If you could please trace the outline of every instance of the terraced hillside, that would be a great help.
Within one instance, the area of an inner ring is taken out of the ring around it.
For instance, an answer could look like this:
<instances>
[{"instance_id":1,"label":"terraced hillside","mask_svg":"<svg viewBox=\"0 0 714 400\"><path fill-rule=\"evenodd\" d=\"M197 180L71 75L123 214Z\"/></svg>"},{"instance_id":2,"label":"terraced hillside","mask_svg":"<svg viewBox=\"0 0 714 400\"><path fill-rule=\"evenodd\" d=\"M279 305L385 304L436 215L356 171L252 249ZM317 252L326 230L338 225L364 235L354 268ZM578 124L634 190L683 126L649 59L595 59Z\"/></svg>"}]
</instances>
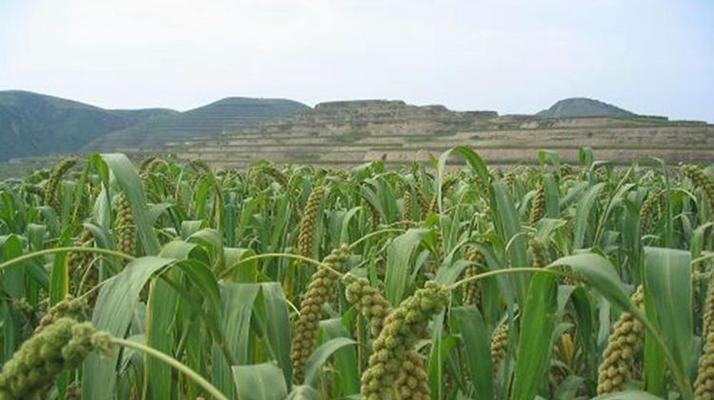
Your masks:
<instances>
[{"instance_id":1,"label":"terraced hillside","mask_svg":"<svg viewBox=\"0 0 714 400\"><path fill-rule=\"evenodd\" d=\"M389 164L400 164L418 160L422 161L455 145L473 146L490 164L509 164L535 160L539 149L556 149L565 160L576 161L580 146L594 147L598 158L624 162L639 158L655 156L672 161L711 161L714 147L714 126L698 121L671 121L666 118L634 116L618 117L541 118L535 116L499 115L494 111L458 112L449 110L442 106L415 106L399 101L368 100L362 101L320 103L312 110L264 123L257 127L215 137L171 142L166 149L188 159L199 158L221 167L242 167L259 159L284 162L349 166L380 158Z\"/></svg>"},{"instance_id":2,"label":"terraced hillside","mask_svg":"<svg viewBox=\"0 0 714 400\"><path fill-rule=\"evenodd\" d=\"M306 105L292 100L234 97L230 97L192 110L152 120L146 123L115 131L88 144L84 149L88 151L94 150L111 151L118 147L127 147L133 149L149 146L159 146L167 141L207 135L214 135L246 128L252 128L264 121L285 116L309 109Z\"/></svg>"}]
</instances>

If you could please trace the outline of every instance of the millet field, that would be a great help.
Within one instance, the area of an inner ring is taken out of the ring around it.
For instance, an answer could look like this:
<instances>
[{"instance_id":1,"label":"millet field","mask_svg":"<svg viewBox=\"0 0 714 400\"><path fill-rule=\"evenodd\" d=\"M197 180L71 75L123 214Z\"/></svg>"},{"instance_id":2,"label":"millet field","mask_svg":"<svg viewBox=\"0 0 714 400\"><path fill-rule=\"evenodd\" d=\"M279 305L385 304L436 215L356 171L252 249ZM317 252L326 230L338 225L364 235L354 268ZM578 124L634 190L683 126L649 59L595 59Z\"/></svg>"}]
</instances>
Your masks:
<instances>
[{"instance_id":1,"label":"millet field","mask_svg":"<svg viewBox=\"0 0 714 400\"><path fill-rule=\"evenodd\" d=\"M591 149L581 149L577 165L562 163L556 152L541 151L536 166L489 167L473 149L457 146L426 163L388 169L378 160L348 170L259 162L244 170L217 170L198 160L183 164L170 157L152 157L135 164L123 154L98 154L62 160L54 168L0 183L0 399L188 399L192 400L381 399L714 399L714 281L713 274L714 177L700 165L667 165L659 159L641 159L625 167L598 159Z\"/></svg>"}]
</instances>

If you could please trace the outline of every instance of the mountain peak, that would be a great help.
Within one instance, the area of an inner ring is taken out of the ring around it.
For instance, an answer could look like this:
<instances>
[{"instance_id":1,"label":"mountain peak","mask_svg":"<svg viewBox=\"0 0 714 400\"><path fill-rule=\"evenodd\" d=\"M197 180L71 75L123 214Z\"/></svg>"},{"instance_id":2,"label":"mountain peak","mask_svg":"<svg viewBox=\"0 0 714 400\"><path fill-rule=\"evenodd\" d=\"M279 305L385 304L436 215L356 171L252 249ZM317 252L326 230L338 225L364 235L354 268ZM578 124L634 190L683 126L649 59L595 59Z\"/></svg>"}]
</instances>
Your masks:
<instances>
[{"instance_id":1,"label":"mountain peak","mask_svg":"<svg viewBox=\"0 0 714 400\"><path fill-rule=\"evenodd\" d=\"M575 97L561 100L556 103L546 110L538 112L536 116L543 118L561 118L584 117L629 117L637 115L629 111L607 103L594 99L582 97Z\"/></svg>"}]
</instances>

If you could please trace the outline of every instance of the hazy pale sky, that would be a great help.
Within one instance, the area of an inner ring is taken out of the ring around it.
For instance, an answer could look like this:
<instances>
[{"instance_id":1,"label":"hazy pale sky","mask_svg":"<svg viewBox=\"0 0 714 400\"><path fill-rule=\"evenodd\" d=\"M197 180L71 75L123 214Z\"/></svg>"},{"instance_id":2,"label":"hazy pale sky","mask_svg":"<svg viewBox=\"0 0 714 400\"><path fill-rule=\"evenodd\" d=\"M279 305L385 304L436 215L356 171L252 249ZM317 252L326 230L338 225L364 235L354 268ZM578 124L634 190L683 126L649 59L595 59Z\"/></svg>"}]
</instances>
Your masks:
<instances>
[{"instance_id":1,"label":"hazy pale sky","mask_svg":"<svg viewBox=\"0 0 714 400\"><path fill-rule=\"evenodd\" d=\"M714 0L562 0L526 1L406 0L402 1L338 0L196 0L0 0L0 89L27 89L113 108L168 107L185 110L228 96L285 97L311 104L336 99L373 98L401 99L414 104L443 104L453 109L493 109L503 113L533 113L564 97L585 96L600 99L640 113L714 121Z\"/></svg>"}]
</instances>

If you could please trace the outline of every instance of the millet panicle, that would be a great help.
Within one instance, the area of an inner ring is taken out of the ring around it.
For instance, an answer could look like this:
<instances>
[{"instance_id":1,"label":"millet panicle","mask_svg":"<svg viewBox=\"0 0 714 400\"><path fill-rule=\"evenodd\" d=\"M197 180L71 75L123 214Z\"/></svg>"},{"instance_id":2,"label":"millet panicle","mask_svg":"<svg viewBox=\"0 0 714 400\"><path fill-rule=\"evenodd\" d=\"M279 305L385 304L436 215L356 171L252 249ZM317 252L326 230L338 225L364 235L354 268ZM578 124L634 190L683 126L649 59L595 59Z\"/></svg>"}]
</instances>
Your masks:
<instances>
[{"instance_id":1,"label":"millet panicle","mask_svg":"<svg viewBox=\"0 0 714 400\"><path fill-rule=\"evenodd\" d=\"M75 157L69 157L64 159L54 167L44 187L44 201L53 208L56 212L60 212L60 203L58 197L58 189L62 180L62 177L73 167L78 163L78 159Z\"/></svg>"},{"instance_id":2,"label":"millet panicle","mask_svg":"<svg viewBox=\"0 0 714 400\"><path fill-rule=\"evenodd\" d=\"M428 323L432 316L440 312L445 306L448 301L448 292L446 288L432 281L425 283L424 288L418 290L411 296L406 299L386 317L382 331L373 343L373 351L369 359L368 366L362 376L361 393L364 400L374 400L391 399L397 397L396 385L403 363L407 358L407 354L418 340L427 336Z\"/></svg>"},{"instance_id":3,"label":"millet panicle","mask_svg":"<svg viewBox=\"0 0 714 400\"><path fill-rule=\"evenodd\" d=\"M532 201L529 218L529 226L535 226L545 215L546 208L545 199L545 193L544 188L540 188L537 192L535 196Z\"/></svg>"},{"instance_id":4,"label":"millet panicle","mask_svg":"<svg viewBox=\"0 0 714 400\"><path fill-rule=\"evenodd\" d=\"M464 278L469 278L477 275L481 270L485 264L485 255L475 247L469 247L465 256L466 261L472 263L465 268L464 273ZM464 305L478 305L480 298L480 286L479 281L474 280L466 283L463 288L462 303Z\"/></svg>"},{"instance_id":5,"label":"millet panicle","mask_svg":"<svg viewBox=\"0 0 714 400\"><path fill-rule=\"evenodd\" d=\"M644 325L632 314L624 310L614 325L613 330L608 340L606 348L603 353L603 360L598 369L598 377L597 394L603 394L617 392L623 390L625 384L631 380L635 365L635 357L642 348L644 343ZM641 285L631 297L632 301L638 309L643 309L644 295Z\"/></svg>"},{"instance_id":6,"label":"millet panicle","mask_svg":"<svg viewBox=\"0 0 714 400\"><path fill-rule=\"evenodd\" d=\"M119 196L116 206L116 210L115 229L117 241L117 250L130 255L135 255L136 249L136 228L134 224L133 216L129 202L126 196L122 192Z\"/></svg>"},{"instance_id":7,"label":"millet panicle","mask_svg":"<svg viewBox=\"0 0 714 400\"><path fill-rule=\"evenodd\" d=\"M97 331L88 323L80 323L73 319L64 317L57 320L32 336L22 344L9 361L5 363L0 374L0 400L17 400L44 397L62 371L76 369L91 351L96 350L104 354L109 354L113 351L110 336L106 333Z\"/></svg>"},{"instance_id":8,"label":"millet panicle","mask_svg":"<svg viewBox=\"0 0 714 400\"><path fill-rule=\"evenodd\" d=\"M318 186L312 190L309 196L301 219L299 225L297 244L298 254L307 257L311 257L315 231L315 225L318 218L318 214L325 192L325 186Z\"/></svg>"},{"instance_id":9,"label":"millet panicle","mask_svg":"<svg viewBox=\"0 0 714 400\"><path fill-rule=\"evenodd\" d=\"M369 324L371 337L377 338L381 332L386 318L392 311L392 307L379 290L371 286L368 280L348 273L342 278L346 284L346 298L367 320ZM430 399L430 389L425 378L426 374L425 366L422 357L413 349L408 349L400 368L396 383L400 400Z\"/></svg>"},{"instance_id":10,"label":"millet panicle","mask_svg":"<svg viewBox=\"0 0 714 400\"><path fill-rule=\"evenodd\" d=\"M315 339L322 313L322 307L329 299L335 290L339 277L332 270L340 271L346 261L349 254L348 246L344 245L333 250L323 261L311 277L306 294L301 303L299 318L295 326L292 338L291 351L293 374L293 379L296 384L301 384L304 379L304 366L313 350L315 343Z\"/></svg>"}]
</instances>

